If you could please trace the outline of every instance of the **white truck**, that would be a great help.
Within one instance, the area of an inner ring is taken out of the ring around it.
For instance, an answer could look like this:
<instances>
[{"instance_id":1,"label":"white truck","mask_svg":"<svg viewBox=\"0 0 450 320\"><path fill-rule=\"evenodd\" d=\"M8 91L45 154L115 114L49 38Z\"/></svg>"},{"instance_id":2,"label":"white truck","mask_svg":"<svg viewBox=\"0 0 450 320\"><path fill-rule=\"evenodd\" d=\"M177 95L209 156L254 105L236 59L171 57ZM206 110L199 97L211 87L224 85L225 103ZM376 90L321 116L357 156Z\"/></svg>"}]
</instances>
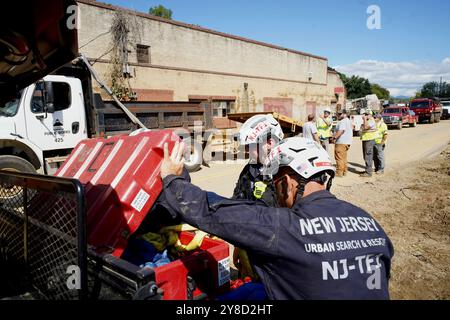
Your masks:
<instances>
[{"instance_id":1,"label":"white truck","mask_svg":"<svg viewBox=\"0 0 450 320\"><path fill-rule=\"evenodd\" d=\"M443 112L442 110L442 114L441 119L449 119L450 117L450 99L446 99L441 101Z\"/></svg>"},{"instance_id":2,"label":"white truck","mask_svg":"<svg viewBox=\"0 0 450 320\"><path fill-rule=\"evenodd\" d=\"M104 103L98 94L93 94L91 81L93 77L100 83L100 87L105 87L84 57L80 57L71 64L59 69L56 75L50 75L20 91L18 96L0 105L0 169L22 172L39 172L52 175L65 160L75 146L82 140L87 138L127 133L140 128L159 129L170 128L185 139L191 139L187 168L191 171L196 170L201 164L204 140L211 136L204 132L212 128L212 111L209 103L190 103L176 102L172 103L124 102L125 106L111 95L114 101ZM194 132L193 127L198 123L202 125Z\"/></svg>"}]
</instances>

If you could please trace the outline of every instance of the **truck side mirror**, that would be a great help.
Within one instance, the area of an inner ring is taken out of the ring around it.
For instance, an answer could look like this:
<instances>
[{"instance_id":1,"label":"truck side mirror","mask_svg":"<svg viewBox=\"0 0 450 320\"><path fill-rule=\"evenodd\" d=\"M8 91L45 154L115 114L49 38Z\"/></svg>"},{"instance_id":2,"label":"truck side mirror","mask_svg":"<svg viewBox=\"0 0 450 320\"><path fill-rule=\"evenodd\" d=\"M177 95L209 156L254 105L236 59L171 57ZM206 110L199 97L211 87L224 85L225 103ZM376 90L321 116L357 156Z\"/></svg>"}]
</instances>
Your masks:
<instances>
[{"instance_id":1,"label":"truck side mirror","mask_svg":"<svg viewBox=\"0 0 450 320\"><path fill-rule=\"evenodd\" d=\"M55 98L54 93L54 87L52 82L45 81L47 82L44 82L45 89L44 108L45 113L54 113L55 111L54 102Z\"/></svg>"}]
</instances>

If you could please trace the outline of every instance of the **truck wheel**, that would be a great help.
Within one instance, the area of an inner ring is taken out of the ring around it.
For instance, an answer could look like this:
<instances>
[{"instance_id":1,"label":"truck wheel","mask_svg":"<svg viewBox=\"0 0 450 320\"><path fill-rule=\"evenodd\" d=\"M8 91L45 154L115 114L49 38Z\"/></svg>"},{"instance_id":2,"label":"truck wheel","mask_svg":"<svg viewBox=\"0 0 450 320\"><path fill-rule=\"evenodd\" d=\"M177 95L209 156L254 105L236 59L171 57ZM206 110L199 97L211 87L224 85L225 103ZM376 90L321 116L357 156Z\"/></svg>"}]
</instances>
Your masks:
<instances>
[{"instance_id":1,"label":"truck wheel","mask_svg":"<svg viewBox=\"0 0 450 320\"><path fill-rule=\"evenodd\" d=\"M13 172L32 173L36 173L34 166L28 161L16 156L5 155L0 157L0 170L3 170ZM2 185L0 188L0 199L7 199L13 201L21 199L22 195L22 191L20 188L13 186L8 186Z\"/></svg>"},{"instance_id":2,"label":"truck wheel","mask_svg":"<svg viewBox=\"0 0 450 320\"><path fill-rule=\"evenodd\" d=\"M190 172L194 172L199 170L201 166L202 163L203 153L202 145L199 143L190 139L185 140L185 142L188 145L186 154L185 155L185 168Z\"/></svg>"}]
</instances>

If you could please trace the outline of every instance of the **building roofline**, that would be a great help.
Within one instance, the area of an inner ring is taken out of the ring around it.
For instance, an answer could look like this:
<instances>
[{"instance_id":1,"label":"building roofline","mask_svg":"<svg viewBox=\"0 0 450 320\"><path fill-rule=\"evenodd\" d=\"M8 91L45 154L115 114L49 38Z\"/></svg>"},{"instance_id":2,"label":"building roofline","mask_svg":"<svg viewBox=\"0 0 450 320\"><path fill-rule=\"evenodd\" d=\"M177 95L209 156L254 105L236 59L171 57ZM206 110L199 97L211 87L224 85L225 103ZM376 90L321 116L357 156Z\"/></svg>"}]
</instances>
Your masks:
<instances>
[{"instance_id":1,"label":"building roofline","mask_svg":"<svg viewBox=\"0 0 450 320\"><path fill-rule=\"evenodd\" d=\"M327 61L329 60L327 58L283 47L254 40L221 32L201 27L194 25L172 20L167 19L140 12L129 9L92 0L75 0L79 3L95 6L101 8L115 11L118 10L122 11L127 12L134 15L152 20L187 28L220 36L232 39L263 46L275 49L286 51L292 53L310 57Z\"/></svg>"}]
</instances>

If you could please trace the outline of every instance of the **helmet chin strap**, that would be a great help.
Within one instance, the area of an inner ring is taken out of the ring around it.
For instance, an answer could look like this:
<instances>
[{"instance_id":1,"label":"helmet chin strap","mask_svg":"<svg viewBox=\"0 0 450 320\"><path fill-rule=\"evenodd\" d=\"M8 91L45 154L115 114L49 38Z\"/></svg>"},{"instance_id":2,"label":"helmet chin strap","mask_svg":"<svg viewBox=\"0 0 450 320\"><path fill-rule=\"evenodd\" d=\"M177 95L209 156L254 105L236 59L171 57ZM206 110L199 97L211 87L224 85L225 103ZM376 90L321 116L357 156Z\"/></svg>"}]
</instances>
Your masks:
<instances>
[{"instance_id":1,"label":"helmet chin strap","mask_svg":"<svg viewBox=\"0 0 450 320\"><path fill-rule=\"evenodd\" d=\"M319 183L323 185L326 183L326 179L327 175L326 176L325 174L320 177L315 179L305 179L301 177L296 181L298 182L297 189L296 197L294 201L295 202L303 197L305 190L306 185L310 182L313 181ZM333 177L330 176L327 183L326 190L330 191L332 186Z\"/></svg>"},{"instance_id":2,"label":"helmet chin strap","mask_svg":"<svg viewBox=\"0 0 450 320\"><path fill-rule=\"evenodd\" d=\"M327 190L330 191L332 186L333 178L334 177L330 177L327 184Z\"/></svg>"},{"instance_id":3,"label":"helmet chin strap","mask_svg":"<svg viewBox=\"0 0 450 320\"><path fill-rule=\"evenodd\" d=\"M302 198L304 194L306 185L306 184L310 181L305 179L301 177L296 181L298 182L297 189L296 197L294 202L298 201L296 200Z\"/></svg>"}]
</instances>

